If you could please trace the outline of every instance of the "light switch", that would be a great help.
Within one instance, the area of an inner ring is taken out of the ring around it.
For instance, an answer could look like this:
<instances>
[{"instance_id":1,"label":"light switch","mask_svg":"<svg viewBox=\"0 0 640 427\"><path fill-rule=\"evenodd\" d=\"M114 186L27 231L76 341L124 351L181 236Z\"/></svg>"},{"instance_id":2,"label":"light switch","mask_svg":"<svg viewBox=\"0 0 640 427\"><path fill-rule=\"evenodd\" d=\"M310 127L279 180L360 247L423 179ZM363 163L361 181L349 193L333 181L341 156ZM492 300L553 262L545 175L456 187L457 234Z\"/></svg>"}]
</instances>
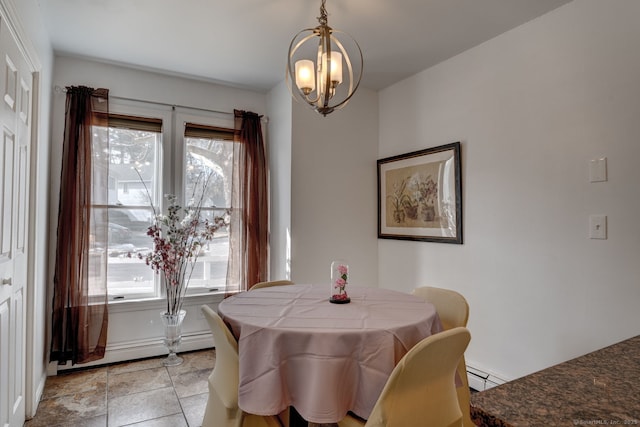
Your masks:
<instances>
[{"instance_id":1,"label":"light switch","mask_svg":"<svg viewBox=\"0 0 640 427\"><path fill-rule=\"evenodd\" d=\"M607 157L596 159L591 160L589 166L589 174L590 182L600 182L607 181Z\"/></svg>"},{"instance_id":2,"label":"light switch","mask_svg":"<svg viewBox=\"0 0 640 427\"><path fill-rule=\"evenodd\" d=\"M607 239L607 217L604 215L590 215L589 234L590 239Z\"/></svg>"}]
</instances>

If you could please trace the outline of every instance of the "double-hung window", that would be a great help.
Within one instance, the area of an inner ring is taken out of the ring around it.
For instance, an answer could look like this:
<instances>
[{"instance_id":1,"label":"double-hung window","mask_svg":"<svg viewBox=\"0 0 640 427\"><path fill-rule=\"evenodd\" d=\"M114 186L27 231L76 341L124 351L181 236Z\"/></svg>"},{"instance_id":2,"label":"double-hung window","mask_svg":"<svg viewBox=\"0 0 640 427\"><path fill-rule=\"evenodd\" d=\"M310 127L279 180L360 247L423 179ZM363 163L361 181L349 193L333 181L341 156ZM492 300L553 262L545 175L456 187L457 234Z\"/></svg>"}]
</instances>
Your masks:
<instances>
[{"instance_id":1,"label":"double-hung window","mask_svg":"<svg viewBox=\"0 0 640 427\"><path fill-rule=\"evenodd\" d=\"M211 218L231 209L231 185L234 149L233 130L224 126L227 122L204 116L193 116L171 110L135 108L131 109L111 105L108 132L109 148L96 155L109 155L109 195L107 205L93 205L102 214L97 217L107 220L108 239L98 256L106 257L107 267L106 277L94 277L90 280L106 282L110 301L135 300L160 297L163 291L161 275L156 274L137 254L144 255L153 249L153 242L147 231L155 212L163 212L167 201L165 194L175 194L182 206L202 197L203 202L202 215ZM206 293L225 290L229 249L229 238L227 230L219 230L212 241L207 242L200 254L189 283L188 294ZM105 129L95 129L94 136L104 138Z\"/></svg>"},{"instance_id":2,"label":"double-hung window","mask_svg":"<svg viewBox=\"0 0 640 427\"><path fill-rule=\"evenodd\" d=\"M201 212L202 216L212 220L216 216L221 216L232 209L231 202L232 181L234 146L232 130L188 122L184 126L184 137L185 157L183 177L186 197L196 200L202 197L203 203ZM200 256L187 290L188 294L224 290L227 276L227 268L229 253L229 236L227 230L219 230L211 241L207 242L203 252Z\"/></svg>"}]
</instances>

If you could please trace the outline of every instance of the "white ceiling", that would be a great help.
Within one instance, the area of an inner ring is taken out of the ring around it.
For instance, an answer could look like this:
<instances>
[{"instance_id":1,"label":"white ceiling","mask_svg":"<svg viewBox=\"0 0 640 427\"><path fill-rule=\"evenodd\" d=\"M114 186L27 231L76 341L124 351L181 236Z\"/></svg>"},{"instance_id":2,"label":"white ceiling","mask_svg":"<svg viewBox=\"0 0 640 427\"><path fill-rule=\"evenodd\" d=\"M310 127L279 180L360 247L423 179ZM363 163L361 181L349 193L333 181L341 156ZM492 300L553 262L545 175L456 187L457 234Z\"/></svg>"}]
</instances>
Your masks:
<instances>
[{"instance_id":1,"label":"white ceiling","mask_svg":"<svg viewBox=\"0 0 640 427\"><path fill-rule=\"evenodd\" d=\"M292 37L300 30L317 26L321 0L38 0L54 50L59 54L92 58L108 62L220 82L266 92L283 80L288 48ZM361 85L373 89L381 89L537 17L570 1L563 0L326 0L330 27L350 33L361 46L364 57L364 73Z\"/></svg>"}]
</instances>

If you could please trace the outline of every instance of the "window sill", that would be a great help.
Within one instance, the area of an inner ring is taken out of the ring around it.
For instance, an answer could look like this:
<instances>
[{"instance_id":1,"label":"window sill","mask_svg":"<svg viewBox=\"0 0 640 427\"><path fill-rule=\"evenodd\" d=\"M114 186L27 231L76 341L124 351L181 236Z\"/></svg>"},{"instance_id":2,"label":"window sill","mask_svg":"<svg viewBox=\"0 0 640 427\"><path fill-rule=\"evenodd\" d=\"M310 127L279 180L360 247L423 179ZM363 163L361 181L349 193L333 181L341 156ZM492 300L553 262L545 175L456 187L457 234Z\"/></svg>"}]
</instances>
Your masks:
<instances>
[{"instance_id":1,"label":"window sill","mask_svg":"<svg viewBox=\"0 0 640 427\"><path fill-rule=\"evenodd\" d=\"M166 300L163 296L158 298L132 299L122 299L109 301L108 308L110 313L119 313L132 312L144 310L156 310L160 311L166 307ZM210 292L212 293L203 294L189 295L184 298L184 306L191 306L205 304L216 304L220 302L224 299L225 292Z\"/></svg>"}]
</instances>

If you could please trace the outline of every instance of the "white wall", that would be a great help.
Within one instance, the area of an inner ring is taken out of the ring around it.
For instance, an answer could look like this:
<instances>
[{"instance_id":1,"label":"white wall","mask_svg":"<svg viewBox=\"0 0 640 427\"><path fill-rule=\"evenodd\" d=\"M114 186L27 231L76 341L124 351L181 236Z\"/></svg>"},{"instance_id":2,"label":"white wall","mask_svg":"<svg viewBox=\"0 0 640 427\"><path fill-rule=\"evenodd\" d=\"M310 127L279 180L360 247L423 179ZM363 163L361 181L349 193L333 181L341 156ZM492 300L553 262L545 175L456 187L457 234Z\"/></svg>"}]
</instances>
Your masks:
<instances>
[{"instance_id":1,"label":"white wall","mask_svg":"<svg viewBox=\"0 0 640 427\"><path fill-rule=\"evenodd\" d=\"M467 353L468 364L509 380L638 334L640 290L640 167L640 97L639 2L635 0L578 0L380 92L380 158L461 140L462 144L464 245L379 240L379 286L408 291L417 286L428 285L456 289L468 298L471 310L469 325L473 338ZM588 239L588 219L591 214L608 215L608 240ZM608 182L589 183L588 161L607 156L609 176Z\"/></svg>"},{"instance_id":2,"label":"white wall","mask_svg":"<svg viewBox=\"0 0 640 427\"><path fill-rule=\"evenodd\" d=\"M349 103L342 109L324 117L298 103L293 103L291 193L292 229L292 279L298 283L326 283L329 296L330 264L334 259L346 259L350 267L350 283L356 285L377 286L376 203L376 164L378 133L377 93L361 87Z\"/></svg>"},{"instance_id":3,"label":"white wall","mask_svg":"<svg viewBox=\"0 0 640 427\"><path fill-rule=\"evenodd\" d=\"M2 0L2 8L7 10L33 64L37 79L34 83L34 94L36 98L34 109L34 124L36 136L31 152L32 160L31 168L30 233L29 243L30 269L28 282L27 299L28 310L27 323L28 334L26 370L26 417L34 415L39 399L43 392L46 376L46 366L44 356L46 351L47 275L48 210L49 186L49 136L51 92L53 54L48 36L45 31L36 0Z\"/></svg>"},{"instance_id":4,"label":"white wall","mask_svg":"<svg viewBox=\"0 0 640 427\"><path fill-rule=\"evenodd\" d=\"M269 91L267 98L267 108L269 113L268 134L268 150L270 174L270 223L270 280L290 279L290 246L291 218L291 169L292 161L291 157L292 147L291 133L292 125L292 104L293 100L284 81Z\"/></svg>"},{"instance_id":5,"label":"white wall","mask_svg":"<svg viewBox=\"0 0 640 427\"><path fill-rule=\"evenodd\" d=\"M57 56L54 61L53 86L82 85L109 88L111 98L120 97L233 113L234 109L248 110L260 114L266 114L266 94L199 81L75 58ZM109 309L110 320L105 358L93 364L100 364L162 354L166 354L166 348L161 344L162 330L159 314L163 307L162 301L149 301L135 304L119 303L111 305ZM64 128L65 94L55 92L51 116L52 127L51 171L50 232L49 281L51 285L54 270L57 221L58 210L62 143ZM222 295L209 295L202 297L188 297L185 306L187 313L183 327L183 342L180 349L186 351L211 346L212 342L206 322L200 311L201 303L215 304L222 299ZM233 115L228 115L229 123L233 126ZM51 303L46 307L49 316Z\"/></svg>"}]
</instances>

